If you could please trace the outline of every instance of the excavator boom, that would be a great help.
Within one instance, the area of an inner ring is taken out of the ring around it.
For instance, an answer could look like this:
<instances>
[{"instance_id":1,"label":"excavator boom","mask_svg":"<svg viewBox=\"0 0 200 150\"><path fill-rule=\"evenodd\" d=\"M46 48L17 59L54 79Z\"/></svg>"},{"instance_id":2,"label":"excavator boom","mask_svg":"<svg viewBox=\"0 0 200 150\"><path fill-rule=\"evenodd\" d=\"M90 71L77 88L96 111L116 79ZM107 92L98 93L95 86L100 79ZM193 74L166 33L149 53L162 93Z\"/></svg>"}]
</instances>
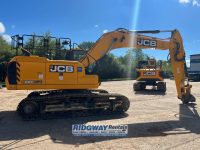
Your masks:
<instances>
[{"instance_id":1,"label":"excavator boom","mask_svg":"<svg viewBox=\"0 0 200 150\"><path fill-rule=\"evenodd\" d=\"M95 44L80 62L86 67L98 60L111 50L119 48L132 48L147 49L152 48L150 49L155 49L166 50L170 48L171 49L173 45L171 43L170 39L162 39L154 37L142 35L145 33L148 34L153 33L151 34L159 33L158 30L152 31L131 31L124 29L116 29L118 30L106 33L99 38Z\"/></svg>"},{"instance_id":2,"label":"excavator boom","mask_svg":"<svg viewBox=\"0 0 200 150\"><path fill-rule=\"evenodd\" d=\"M158 30L142 31L130 31L126 29L122 29L120 28L115 31L106 33L99 38L95 44L91 49L80 62L85 66L83 67L87 67L104 56L105 54L114 49L119 48L135 48L144 49L165 50L169 50L170 57L170 61L172 65L173 71L177 92L178 98L187 103L187 102L191 102L195 101L194 97L191 94L190 90L192 86L187 82L185 84L185 80L187 76L187 72L185 58L185 52L184 50L182 38L178 30L166 30L162 31ZM172 33L170 38L163 39L145 35L146 34L155 34L160 33L163 32L168 32Z\"/></svg>"}]
</instances>

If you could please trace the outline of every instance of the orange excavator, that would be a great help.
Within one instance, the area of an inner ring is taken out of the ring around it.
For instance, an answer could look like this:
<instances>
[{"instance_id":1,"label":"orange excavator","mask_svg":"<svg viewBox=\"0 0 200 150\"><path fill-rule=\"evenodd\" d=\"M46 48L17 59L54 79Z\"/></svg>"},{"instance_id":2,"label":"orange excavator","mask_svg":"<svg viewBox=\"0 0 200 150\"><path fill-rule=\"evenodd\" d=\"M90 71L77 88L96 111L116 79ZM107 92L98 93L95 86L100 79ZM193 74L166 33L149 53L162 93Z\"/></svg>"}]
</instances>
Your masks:
<instances>
[{"instance_id":1,"label":"orange excavator","mask_svg":"<svg viewBox=\"0 0 200 150\"><path fill-rule=\"evenodd\" d=\"M184 103L194 102L195 100L191 93L191 86L188 81L184 81L187 77L185 58L185 53L181 36L178 30L160 31L161 30L143 31L132 31L121 28L114 31L103 34L96 42L92 48L88 52L80 61L58 60L50 60L44 57L34 56L30 53L26 56L15 56L9 63L7 69L6 84L7 90L40 90L31 92L27 97L20 102L17 109L20 115L27 117L39 116L44 113L48 112L67 111L81 111L100 112L123 113L128 110L130 103L127 97L120 94L108 93L107 91L98 89L100 83L97 75L88 75L85 73L85 69L96 61L97 61L110 51L119 48L132 48L169 50L170 60L173 67L173 71L178 97ZM164 39L148 36L145 34L157 34L163 32L170 32L172 37Z\"/></svg>"},{"instance_id":2,"label":"orange excavator","mask_svg":"<svg viewBox=\"0 0 200 150\"><path fill-rule=\"evenodd\" d=\"M160 92L166 92L166 82L164 82L163 72L162 67L162 63L161 61L157 62L156 61L155 59L147 59L149 60L144 60L138 61L138 64L136 70L137 78L136 76L136 81L133 85L134 92L135 91L144 91L146 88L146 86L151 86L156 87L156 90ZM157 64L158 63L160 64Z\"/></svg>"}]
</instances>

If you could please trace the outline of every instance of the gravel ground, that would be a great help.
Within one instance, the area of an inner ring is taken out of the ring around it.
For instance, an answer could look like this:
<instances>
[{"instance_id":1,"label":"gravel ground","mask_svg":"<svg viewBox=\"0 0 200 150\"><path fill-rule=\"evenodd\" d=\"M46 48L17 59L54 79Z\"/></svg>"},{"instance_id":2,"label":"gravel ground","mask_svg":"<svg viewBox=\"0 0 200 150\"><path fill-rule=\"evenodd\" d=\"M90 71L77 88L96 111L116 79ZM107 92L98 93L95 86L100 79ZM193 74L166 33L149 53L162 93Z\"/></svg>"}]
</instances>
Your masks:
<instances>
[{"instance_id":1,"label":"gravel ground","mask_svg":"<svg viewBox=\"0 0 200 150\"><path fill-rule=\"evenodd\" d=\"M15 111L18 104L30 91L9 91L5 89L0 89L0 149L47 149L45 150L54 149L123 149L181 149L179 150L188 149L199 149L200 145L200 118L198 114L200 111L200 93L198 88L200 83L196 82L192 82L193 87L192 92L197 100L196 105L182 105L180 100L176 96L175 84L173 80L166 80L167 84L167 90L166 94L153 92L149 90L137 93L133 92L132 85L135 81L129 81L123 81L103 82L100 88L113 93L119 93L125 95L130 99L131 105L126 115L120 116L109 115L105 116L95 116L71 118L66 118L31 121L24 121L19 117ZM128 125L128 136L124 137L76 137L72 135L72 124L98 124L119 125L123 124Z\"/></svg>"}]
</instances>

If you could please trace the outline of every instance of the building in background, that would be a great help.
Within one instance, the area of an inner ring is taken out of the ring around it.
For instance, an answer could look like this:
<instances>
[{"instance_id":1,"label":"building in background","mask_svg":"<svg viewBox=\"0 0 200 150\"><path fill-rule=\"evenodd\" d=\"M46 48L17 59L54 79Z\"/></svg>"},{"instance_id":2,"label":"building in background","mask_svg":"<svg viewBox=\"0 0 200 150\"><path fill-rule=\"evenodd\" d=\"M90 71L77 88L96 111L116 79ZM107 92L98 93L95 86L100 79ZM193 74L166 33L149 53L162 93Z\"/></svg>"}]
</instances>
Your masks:
<instances>
[{"instance_id":1,"label":"building in background","mask_svg":"<svg viewBox=\"0 0 200 150\"><path fill-rule=\"evenodd\" d=\"M189 75L189 79L192 80L196 81L200 81L200 54L193 54L195 55L190 55L190 68L188 73Z\"/></svg>"}]
</instances>

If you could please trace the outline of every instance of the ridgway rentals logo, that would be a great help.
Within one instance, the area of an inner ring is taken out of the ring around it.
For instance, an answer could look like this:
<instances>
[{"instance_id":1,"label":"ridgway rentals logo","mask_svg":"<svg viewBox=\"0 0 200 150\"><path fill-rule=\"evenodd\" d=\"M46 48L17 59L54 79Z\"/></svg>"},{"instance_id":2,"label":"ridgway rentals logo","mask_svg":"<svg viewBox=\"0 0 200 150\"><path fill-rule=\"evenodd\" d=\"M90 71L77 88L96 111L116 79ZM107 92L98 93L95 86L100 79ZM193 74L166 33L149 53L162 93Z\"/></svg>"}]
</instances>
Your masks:
<instances>
[{"instance_id":1,"label":"ridgway rentals logo","mask_svg":"<svg viewBox=\"0 0 200 150\"><path fill-rule=\"evenodd\" d=\"M72 126L72 134L75 136L127 136L128 132L128 125L93 125L79 124L75 124L73 125Z\"/></svg>"}]
</instances>

